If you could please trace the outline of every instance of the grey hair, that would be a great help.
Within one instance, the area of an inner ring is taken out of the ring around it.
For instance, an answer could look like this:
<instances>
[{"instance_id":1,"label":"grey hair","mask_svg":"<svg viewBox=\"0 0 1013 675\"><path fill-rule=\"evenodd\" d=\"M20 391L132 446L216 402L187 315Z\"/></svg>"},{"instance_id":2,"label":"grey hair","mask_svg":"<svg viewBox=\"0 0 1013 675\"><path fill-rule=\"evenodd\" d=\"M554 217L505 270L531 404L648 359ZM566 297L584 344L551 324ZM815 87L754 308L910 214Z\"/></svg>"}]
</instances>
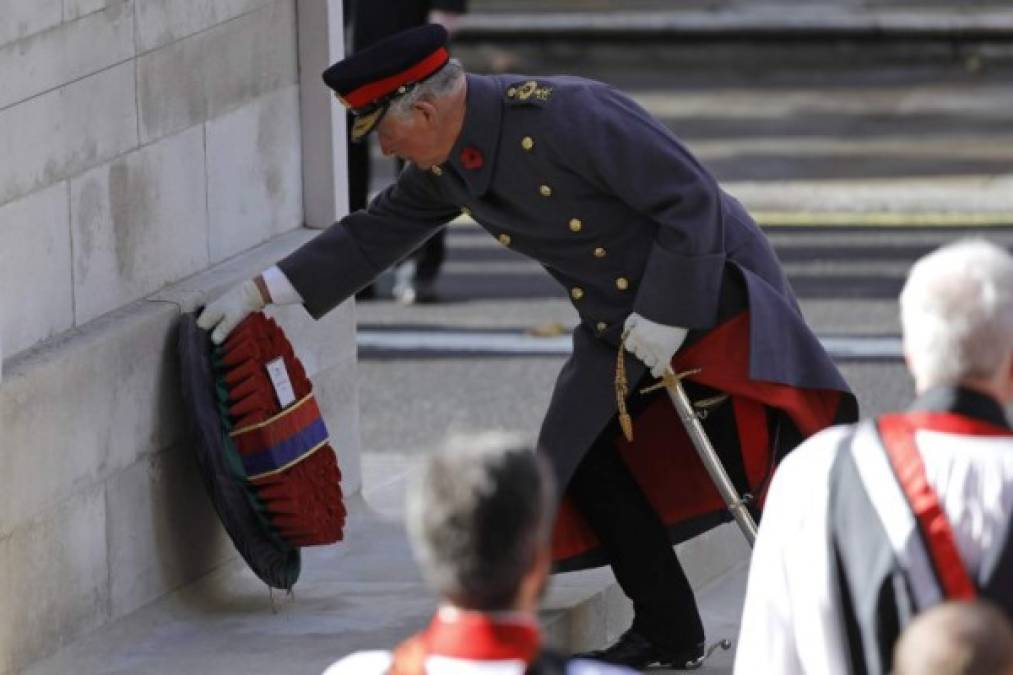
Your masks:
<instances>
[{"instance_id":1,"label":"grey hair","mask_svg":"<svg viewBox=\"0 0 1013 675\"><path fill-rule=\"evenodd\" d=\"M433 100L449 94L458 88L464 80L465 71L461 63L457 59L451 58L442 68L428 78L421 82L410 91L392 102L386 114L404 118L410 114L415 103L422 100Z\"/></svg>"},{"instance_id":2,"label":"grey hair","mask_svg":"<svg viewBox=\"0 0 1013 675\"><path fill-rule=\"evenodd\" d=\"M439 594L461 608L486 611L510 609L515 601L521 581L542 549L547 546L554 516L555 494L553 477L546 461L518 436L501 432L488 432L478 435L452 439L443 450L432 455L410 489L407 502L407 527L413 550L425 577Z\"/></svg>"},{"instance_id":3,"label":"grey hair","mask_svg":"<svg viewBox=\"0 0 1013 675\"><path fill-rule=\"evenodd\" d=\"M911 270L900 297L901 316L905 349L913 376L921 390L938 385L954 385L971 378L992 378L1013 349L1013 258L1008 251L983 239L964 239L940 248L917 261Z\"/></svg>"}]
</instances>

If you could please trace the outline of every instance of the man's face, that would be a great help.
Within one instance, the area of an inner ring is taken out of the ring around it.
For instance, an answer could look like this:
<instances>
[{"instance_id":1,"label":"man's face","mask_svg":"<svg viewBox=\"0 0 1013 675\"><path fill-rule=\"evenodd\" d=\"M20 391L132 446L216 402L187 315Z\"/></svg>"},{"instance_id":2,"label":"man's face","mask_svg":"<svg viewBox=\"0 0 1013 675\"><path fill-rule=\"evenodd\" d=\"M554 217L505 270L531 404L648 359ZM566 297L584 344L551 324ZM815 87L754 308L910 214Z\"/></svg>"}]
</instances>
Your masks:
<instances>
[{"instance_id":1,"label":"man's face","mask_svg":"<svg viewBox=\"0 0 1013 675\"><path fill-rule=\"evenodd\" d=\"M407 117L388 113L377 127L377 133L382 151L387 156L396 156L412 163L422 170L426 170L445 161L449 148L444 148L440 142L438 125L434 116L425 114L425 110L416 106Z\"/></svg>"}]
</instances>

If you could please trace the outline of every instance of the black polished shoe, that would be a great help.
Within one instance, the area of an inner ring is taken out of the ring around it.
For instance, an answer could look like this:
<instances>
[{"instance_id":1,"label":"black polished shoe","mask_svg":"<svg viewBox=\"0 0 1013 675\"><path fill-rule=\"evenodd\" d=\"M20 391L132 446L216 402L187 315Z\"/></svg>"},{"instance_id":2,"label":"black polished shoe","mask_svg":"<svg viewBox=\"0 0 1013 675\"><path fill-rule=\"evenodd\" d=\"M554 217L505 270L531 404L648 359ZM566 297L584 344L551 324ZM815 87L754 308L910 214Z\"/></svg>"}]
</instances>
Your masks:
<instances>
[{"instance_id":1,"label":"black polished shoe","mask_svg":"<svg viewBox=\"0 0 1013 675\"><path fill-rule=\"evenodd\" d=\"M574 658L583 658L611 664L620 665L639 670L654 666L680 670L692 670L700 667L703 661L705 642L676 651L671 651L657 646L646 636L631 628L619 638L615 644L604 649L574 655Z\"/></svg>"}]
</instances>

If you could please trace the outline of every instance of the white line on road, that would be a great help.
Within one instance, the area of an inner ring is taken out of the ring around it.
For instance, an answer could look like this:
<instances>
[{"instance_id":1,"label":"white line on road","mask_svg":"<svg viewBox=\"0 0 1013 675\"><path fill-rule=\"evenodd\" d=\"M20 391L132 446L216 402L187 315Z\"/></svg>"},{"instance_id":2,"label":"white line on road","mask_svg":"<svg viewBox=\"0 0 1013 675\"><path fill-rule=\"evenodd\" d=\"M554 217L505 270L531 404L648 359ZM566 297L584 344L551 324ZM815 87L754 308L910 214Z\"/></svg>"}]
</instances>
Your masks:
<instances>
[{"instance_id":1,"label":"white line on road","mask_svg":"<svg viewBox=\"0 0 1013 675\"><path fill-rule=\"evenodd\" d=\"M567 335L548 337L539 337L517 332L428 331L361 330L357 333L357 343L360 349L373 351L490 354L539 355L568 355L572 350L571 337ZM902 357L901 338L890 336L873 337L855 336L824 336L819 339L832 358L853 359L898 359Z\"/></svg>"}]
</instances>

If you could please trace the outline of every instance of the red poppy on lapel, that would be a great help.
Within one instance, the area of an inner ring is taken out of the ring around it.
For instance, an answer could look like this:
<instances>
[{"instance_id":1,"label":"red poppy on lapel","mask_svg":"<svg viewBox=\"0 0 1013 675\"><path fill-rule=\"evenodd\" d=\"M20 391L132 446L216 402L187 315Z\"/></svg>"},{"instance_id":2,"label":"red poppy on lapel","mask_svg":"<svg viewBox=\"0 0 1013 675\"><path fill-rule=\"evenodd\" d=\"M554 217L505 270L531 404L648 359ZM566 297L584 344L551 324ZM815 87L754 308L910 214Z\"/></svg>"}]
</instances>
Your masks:
<instances>
[{"instance_id":1,"label":"red poppy on lapel","mask_svg":"<svg viewBox=\"0 0 1013 675\"><path fill-rule=\"evenodd\" d=\"M463 167L470 170L476 170L481 168L484 163L484 158L480 151L473 147L470 146L463 148L459 156L460 161Z\"/></svg>"}]
</instances>

